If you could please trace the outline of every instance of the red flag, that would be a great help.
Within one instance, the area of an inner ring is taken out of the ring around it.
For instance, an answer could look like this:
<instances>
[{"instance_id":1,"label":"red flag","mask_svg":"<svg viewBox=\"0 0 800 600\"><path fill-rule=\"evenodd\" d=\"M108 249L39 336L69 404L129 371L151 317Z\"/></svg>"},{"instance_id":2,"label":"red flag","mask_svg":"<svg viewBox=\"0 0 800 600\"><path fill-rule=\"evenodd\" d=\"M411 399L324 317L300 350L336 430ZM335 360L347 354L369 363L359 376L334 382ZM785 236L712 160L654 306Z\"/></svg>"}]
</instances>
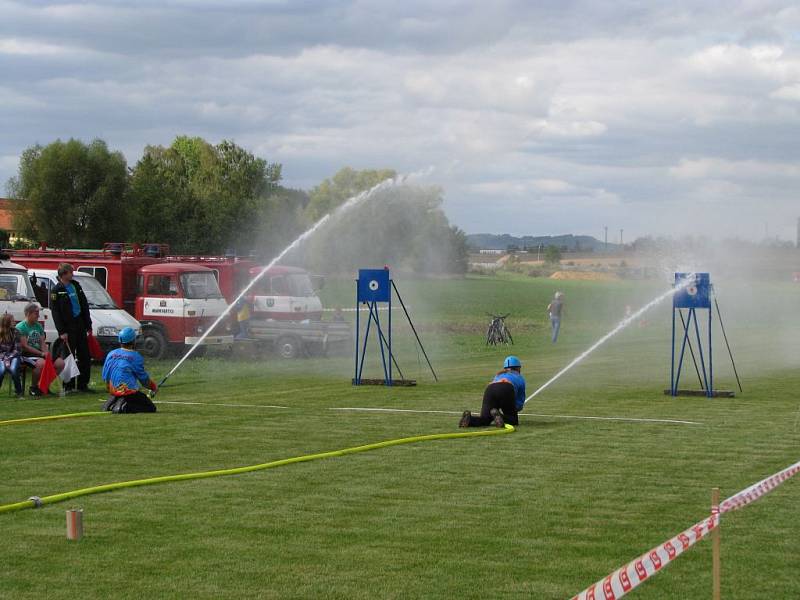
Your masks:
<instances>
[{"instance_id":1,"label":"red flag","mask_svg":"<svg viewBox=\"0 0 800 600\"><path fill-rule=\"evenodd\" d=\"M45 363L40 376L38 384L39 390L44 394L48 394L50 385L58 376L55 369L51 355L47 352L45 359Z\"/></svg>"},{"instance_id":2,"label":"red flag","mask_svg":"<svg viewBox=\"0 0 800 600\"><path fill-rule=\"evenodd\" d=\"M89 333L87 337L89 352L92 359L99 361L104 361L105 355L99 343L93 334Z\"/></svg>"}]
</instances>

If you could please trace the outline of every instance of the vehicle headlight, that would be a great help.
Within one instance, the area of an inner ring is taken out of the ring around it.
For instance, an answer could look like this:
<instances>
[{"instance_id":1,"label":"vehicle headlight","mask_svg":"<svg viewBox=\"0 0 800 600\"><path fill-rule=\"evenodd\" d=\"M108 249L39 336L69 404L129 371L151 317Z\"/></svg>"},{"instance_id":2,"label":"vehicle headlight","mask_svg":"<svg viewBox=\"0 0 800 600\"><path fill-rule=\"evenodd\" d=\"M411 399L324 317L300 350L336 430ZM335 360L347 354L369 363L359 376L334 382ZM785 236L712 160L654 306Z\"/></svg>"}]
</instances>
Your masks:
<instances>
[{"instance_id":1,"label":"vehicle headlight","mask_svg":"<svg viewBox=\"0 0 800 600\"><path fill-rule=\"evenodd\" d=\"M110 326L102 326L104 327L99 327L97 331L99 336L117 336L120 330L116 327Z\"/></svg>"}]
</instances>

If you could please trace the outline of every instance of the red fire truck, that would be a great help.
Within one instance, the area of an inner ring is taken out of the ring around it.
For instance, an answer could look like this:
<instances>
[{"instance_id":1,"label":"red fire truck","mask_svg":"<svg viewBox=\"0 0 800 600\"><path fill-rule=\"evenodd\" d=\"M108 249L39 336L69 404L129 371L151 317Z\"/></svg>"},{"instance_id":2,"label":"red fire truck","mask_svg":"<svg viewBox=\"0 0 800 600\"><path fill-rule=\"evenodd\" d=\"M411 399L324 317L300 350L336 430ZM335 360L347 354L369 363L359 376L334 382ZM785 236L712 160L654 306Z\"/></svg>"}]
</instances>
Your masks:
<instances>
[{"instance_id":1,"label":"red fire truck","mask_svg":"<svg viewBox=\"0 0 800 600\"><path fill-rule=\"evenodd\" d=\"M316 355L350 348L352 337L351 324L340 322L322 321L323 307L317 292L324 282L323 278L311 275L302 268L285 266L274 266L252 287L245 298L251 309L247 338L247 342L274 349L282 358L294 358L304 355ZM183 255L166 257L166 262L202 265L214 270L223 294L229 303L233 302L250 281L262 273L263 267L256 264L253 260L238 257L216 256Z\"/></svg>"},{"instance_id":2,"label":"red fire truck","mask_svg":"<svg viewBox=\"0 0 800 600\"><path fill-rule=\"evenodd\" d=\"M29 269L56 269L61 262L70 262L77 271L93 275L106 289L114 301L137 319L142 324L142 336L137 345L145 355L152 358L162 358L169 349L181 350L194 343L227 307L212 270L199 264L166 261L168 246L160 244L144 244L108 243L100 250L56 250L43 246L35 250L9 250L15 261ZM204 345L231 345L234 339L227 321L204 340Z\"/></svg>"},{"instance_id":3,"label":"red fire truck","mask_svg":"<svg viewBox=\"0 0 800 600\"><path fill-rule=\"evenodd\" d=\"M271 268L250 290L246 298L252 309L254 319L271 319L285 321L298 321L303 320L320 321L322 316L322 303L316 291L321 288L323 281L321 277L311 275L302 268L276 265ZM182 255L165 257L167 262L200 264L213 270L217 277L220 288L227 301L231 304L245 286L262 272L263 268L250 259L237 257L217 256Z\"/></svg>"}]
</instances>

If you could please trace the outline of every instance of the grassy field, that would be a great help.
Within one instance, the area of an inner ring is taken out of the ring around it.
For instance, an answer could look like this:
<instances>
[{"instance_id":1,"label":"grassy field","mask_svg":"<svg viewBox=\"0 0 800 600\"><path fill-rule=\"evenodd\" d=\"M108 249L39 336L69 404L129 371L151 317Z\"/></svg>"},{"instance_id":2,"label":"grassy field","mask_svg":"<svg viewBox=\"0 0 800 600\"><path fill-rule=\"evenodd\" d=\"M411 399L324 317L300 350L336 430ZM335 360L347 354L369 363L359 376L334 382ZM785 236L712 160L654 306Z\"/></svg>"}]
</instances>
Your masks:
<instances>
[{"instance_id":1,"label":"grassy field","mask_svg":"<svg viewBox=\"0 0 800 600\"><path fill-rule=\"evenodd\" d=\"M510 435L420 443L237 476L125 490L1 516L0 598L474 598L499 597L566 598L708 514L711 487L720 486L724 497L800 459L800 433L797 428L800 346L799 286L772 284L764 297L749 287L719 283L720 300L746 392L735 399L670 398L663 395L669 376L669 307L662 307L615 338L529 404L518 431ZM507 312L531 392L622 318L625 305L639 306L665 287L654 283L581 283L510 277L399 283L441 380L435 384L398 319L398 358L408 377L420 379L416 389L353 388L351 357L293 361L209 358L190 360L160 393L158 415L107 416L0 428L0 504L120 480L238 466L414 435L455 431L460 410L478 408L483 389L509 349L484 346L485 312ZM723 597L728 598L799 598L800 584L796 578L800 481L790 481L752 506L723 520ZM710 594L710 543L703 542L632 594L642 598L707 598ZM36 400L0 399L0 419L98 409L100 395ZM559 344L550 345L544 309L557 284L567 295L567 311ZM84 507L85 537L79 544L65 541L65 508ZM735 385L720 336L715 349L717 387L732 389ZM328 285L325 304L352 306L352 283ZM578 419L570 416L687 420L698 424ZM446 411L442 413L340 411L344 406ZM149 364L155 377L167 372L172 362Z\"/></svg>"}]
</instances>

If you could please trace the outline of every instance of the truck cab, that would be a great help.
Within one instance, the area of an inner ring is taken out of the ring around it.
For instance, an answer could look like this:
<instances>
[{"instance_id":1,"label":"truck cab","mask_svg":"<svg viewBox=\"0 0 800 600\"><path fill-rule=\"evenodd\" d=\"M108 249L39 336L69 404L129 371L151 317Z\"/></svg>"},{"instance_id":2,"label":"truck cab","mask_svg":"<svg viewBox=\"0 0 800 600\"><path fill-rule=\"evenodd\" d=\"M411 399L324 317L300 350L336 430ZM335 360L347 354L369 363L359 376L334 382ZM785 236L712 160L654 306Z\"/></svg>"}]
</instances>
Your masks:
<instances>
[{"instance_id":1,"label":"truck cab","mask_svg":"<svg viewBox=\"0 0 800 600\"><path fill-rule=\"evenodd\" d=\"M72 276L81 286L86 296L90 311L93 327L93 334L98 341L102 349L106 353L118 346L118 334L124 327L132 327L136 332L138 337L141 333L140 323L115 303L106 290L95 277L85 272L75 271ZM34 268L29 268L29 274L31 283L38 301L45 308L49 308L50 292L58 284L57 270Z\"/></svg>"},{"instance_id":2,"label":"truck cab","mask_svg":"<svg viewBox=\"0 0 800 600\"><path fill-rule=\"evenodd\" d=\"M10 314L16 323L25 319L24 309L27 304L37 301L37 297L30 281L27 269L21 265L10 261L6 255L0 255L0 314ZM52 343L58 336L50 310L44 306L40 312L40 322L45 330L46 340Z\"/></svg>"},{"instance_id":3,"label":"truck cab","mask_svg":"<svg viewBox=\"0 0 800 600\"><path fill-rule=\"evenodd\" d=\"M274 266L254 285L247 296L252 306L254 319L271 319L285 321L320 321L322 314L322 304L309 273L302 268L283 266ZM262 272L262 267L251 267L250 272L251 280Z\"/></svg>"},{"instance_id":4,"label":"truck cab","mask_svg":"<svg viewBox=\"0 0 800 600\"><path fill-rule=\"evenodd\" d=\"M181 351L195 344L222 313L227 309L228 305L220 290L214 272L207 267L188 263L163 263L141 267L137 274L137 293L135 309L135 316L142 325L142 340L139 347L143 354L151 358L162 358L170 348ZM233 345L233 340L229 320L223 320L212 333L204 339L201 347Z\"/></svg>"}]
</instances>

